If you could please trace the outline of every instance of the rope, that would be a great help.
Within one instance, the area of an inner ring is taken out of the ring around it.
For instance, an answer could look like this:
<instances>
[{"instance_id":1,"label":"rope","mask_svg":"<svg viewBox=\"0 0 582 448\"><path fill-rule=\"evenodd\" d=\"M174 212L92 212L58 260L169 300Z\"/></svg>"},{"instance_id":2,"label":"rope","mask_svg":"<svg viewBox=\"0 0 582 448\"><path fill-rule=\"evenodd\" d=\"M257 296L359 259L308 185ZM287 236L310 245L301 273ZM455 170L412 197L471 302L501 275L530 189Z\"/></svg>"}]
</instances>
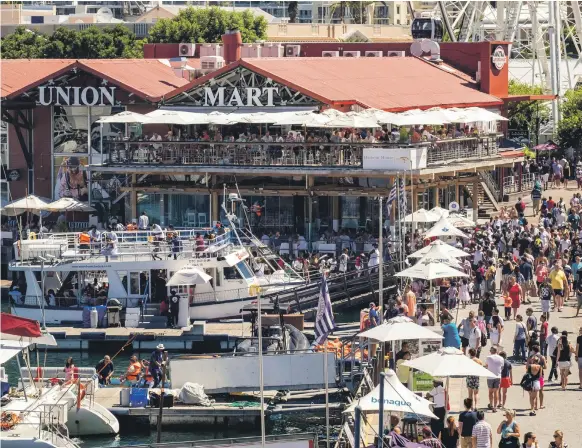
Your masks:
<instances>
[{"instance_id":1,"label":"rope","mask_svg":"<svg viewBox=\"0 0 582 448\"><path fill-rule=\"evenodd\" d=\"M132 335L128 340L111 358L111 362L112 361L123 351L129 346L132 345L133 342L137 336L138 335ZM104 370L106 366L103 366L100 370L96 372L97 377ZM94 379L90 379L85 383L85 387L86 386Z\"/></svg>"}]
</instances>

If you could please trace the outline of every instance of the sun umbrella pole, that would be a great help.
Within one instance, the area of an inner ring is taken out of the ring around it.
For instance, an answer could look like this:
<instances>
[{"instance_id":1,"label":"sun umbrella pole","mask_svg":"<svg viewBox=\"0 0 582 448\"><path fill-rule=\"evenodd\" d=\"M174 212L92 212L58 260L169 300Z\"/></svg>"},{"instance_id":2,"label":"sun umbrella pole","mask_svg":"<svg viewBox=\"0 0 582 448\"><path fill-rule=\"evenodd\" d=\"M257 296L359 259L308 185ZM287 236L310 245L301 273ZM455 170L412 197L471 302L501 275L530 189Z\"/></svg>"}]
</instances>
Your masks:
<instances>
[{"instance_id":1,"label":"sun umbrella pole","mask_svg":"<svg viewBox=\"0 0 582 448\"><path fill-rule=\"evenodd\" d=\"M360 432L361 418L361 414L362 410L360 406L355 407L355 413L354 434L354 448L360 448Z\"/></svg>"},{"instance_id":2,"label":"sun umbrella pole","mask_svg":"<svg viewBox=\"0 0 582 448\"><path fill-rule=\"evenodd\" d=\"M378 441L378 448L382 448L383 444L383 437L384 415L384 404L385 382L385 373L382 371L380 374L380 379L379 402L379 418Z\"/></svg>"},{"instance_id":3,"label":"sun umbrella pole","mask_svg":"<svg viewBox=\"0 0 582 448\"><path fill-rule=\"evenodd\" d=\"M326 412L325 416L326 420L326 447L330 448L330 434L329 397L328 372L328 346L327 339L324 343L324 371L325 393L325 408Z\"/></svg>"}]
</instances>

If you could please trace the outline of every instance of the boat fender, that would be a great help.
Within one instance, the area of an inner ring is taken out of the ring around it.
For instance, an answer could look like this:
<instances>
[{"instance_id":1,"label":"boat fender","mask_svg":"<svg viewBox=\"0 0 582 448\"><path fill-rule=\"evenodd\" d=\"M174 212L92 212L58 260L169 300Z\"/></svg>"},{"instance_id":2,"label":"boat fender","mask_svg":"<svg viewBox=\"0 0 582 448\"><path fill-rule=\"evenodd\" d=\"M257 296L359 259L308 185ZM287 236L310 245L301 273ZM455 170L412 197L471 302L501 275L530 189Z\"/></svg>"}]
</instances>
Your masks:
<instances>
[{"instance_id":1,"label":"boat fender","mask_svg":"<svg viewBox=\"0 0 582 448\"><path fill-rule=\"evenodd\" d=\"M20 422L20 418L18 414L13 412L2 412L1 416L0 417L0 429L3 431L12 429L14 426Z\"/></svg>"}]
</instances>

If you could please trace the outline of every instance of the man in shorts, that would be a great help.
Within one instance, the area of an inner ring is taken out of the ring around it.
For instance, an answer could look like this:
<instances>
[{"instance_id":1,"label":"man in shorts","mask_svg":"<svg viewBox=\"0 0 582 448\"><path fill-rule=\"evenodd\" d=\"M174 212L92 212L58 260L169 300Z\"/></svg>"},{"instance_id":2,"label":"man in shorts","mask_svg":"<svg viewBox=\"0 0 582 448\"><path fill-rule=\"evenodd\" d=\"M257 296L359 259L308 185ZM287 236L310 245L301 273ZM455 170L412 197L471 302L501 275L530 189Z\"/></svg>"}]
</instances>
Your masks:
<instances>
[{"instance_id":1,"label":"man in shorts","mask_svg":"<svg viewBox=\"0 0 582 448\"><path fill-rule=\"evenodd\" d=\"M495 412L497 408L501 403L499 391L500 391L501 375L505 360L501 356L497 354L497 348L493 346L490 349L490 355L487 356L485 364L489 371L494 374L497 378L488 378L487 381L489 392L489 401L488 408Z\"/></svg>"},{"instance_id":2,"label":"man in shorts","mask_svg":"<svg viewBox=\"0 0 582 448\"><path fill-rule=\"evenodd\" d=\"M578 282L577 287L576 293L577 299L577 304L576 317L578 317L580 309L582 306L582 282Z\"/></svg>"},{"instance_id":3,"label":"man in shorts","mask_svg":"<svg viewBox=\"0 0 582 448\"><path fill-rule=\"evenodd\" d=\"M553 290L554 296L554 307L556 311L561 312L563 304L564 296L564 292L567 288L567 279L566 275L563 270L560 261L557 261L549 275L551 286Z\"/></svg>"}]
</instances>

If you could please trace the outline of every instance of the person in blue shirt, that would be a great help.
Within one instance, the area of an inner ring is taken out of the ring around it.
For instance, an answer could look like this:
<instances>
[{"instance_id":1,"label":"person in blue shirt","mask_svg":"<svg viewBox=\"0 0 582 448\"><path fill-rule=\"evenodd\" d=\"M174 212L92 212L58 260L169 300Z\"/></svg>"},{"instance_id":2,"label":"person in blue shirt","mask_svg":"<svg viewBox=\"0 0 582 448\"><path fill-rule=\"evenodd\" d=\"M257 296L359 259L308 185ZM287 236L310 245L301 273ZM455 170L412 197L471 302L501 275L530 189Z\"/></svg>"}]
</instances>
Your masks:
<instances>
[{"instance_id":1,"label":"person in blue shirt","mask_svg":"<svg viewBox=\"0 0 582 448\"><path fill-rule=\"evenodd\" d=\"M571 264L571 268L573 276L574 282L574 289L577 290L577 286L578 286L580 282L579 279L579 274L582 267L581 257L580 256L576 256L575 258L575 262Z\"/></svg>"},{"instance_id":2,"label":"person in blue shirt","mask_svg":"<svg viewBox=\"0 0 582 448\"><path fill-rule=\"evenodd\" d=\"M20 302L24 304L25 301L22 294L19 289L19 286L13 286L11 290L8 294L9 296L12 300L14 304L20 303Z\"/></svg>"},{"instance_id":3,"label":"person in blue shirt","mask_svg":"<svg viewBox=\"0 0 582 448\"><path fill-rule=\"evenodd\" d=\"M374 302L370 302L369 307L369 316L370 328L377 327L380 323L379 319L379 315Z\"/></svg>"},{"instance_id":4,"label":"person in blue shirt","mask_svg":"<svg viewBox=\"0 0 582 448\"><path fill-rule=\"evenodd\" d=\"M460 339L457 327L447 318L442 320L442 327L444 339L443 340L443 347L452 347L460 349L461 343L461 339Z\"/></svg>"},{"instance_id":5,"label":"person in blue shirt","mask_svg":"<svg viewBox=\"0 0 582 448\"><path fill-rule=\"evenodd\" d=\"M149 369L149 374L153 377L154 381L153 388L158 387L162 380L162 367L164 360L164 344L159 344L156 349L152 354L150 358Z\"/></svg>"}]
</instances>

